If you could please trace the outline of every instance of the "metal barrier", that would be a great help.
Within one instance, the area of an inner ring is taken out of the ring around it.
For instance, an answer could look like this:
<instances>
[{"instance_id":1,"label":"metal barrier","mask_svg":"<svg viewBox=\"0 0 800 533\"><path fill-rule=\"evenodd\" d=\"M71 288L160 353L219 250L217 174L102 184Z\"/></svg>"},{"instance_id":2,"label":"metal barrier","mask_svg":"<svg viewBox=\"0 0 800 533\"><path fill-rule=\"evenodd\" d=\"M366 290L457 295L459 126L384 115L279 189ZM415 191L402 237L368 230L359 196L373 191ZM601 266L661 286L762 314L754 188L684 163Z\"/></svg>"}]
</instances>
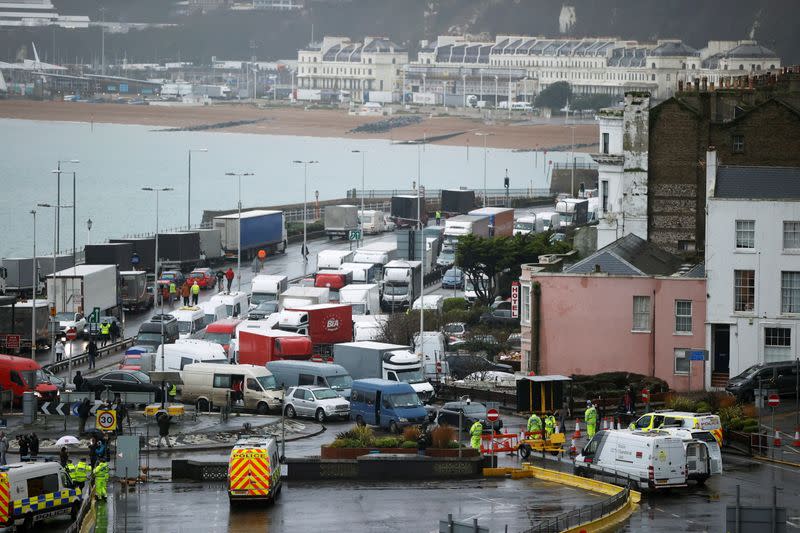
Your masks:
<instances>
[{"instance_id":1,"label":"metal barrier","mask_svg":"<svg viewBox=\"0 0 800 533\"><path fill-rule=\"evenodd\" d=\"M562 531L568 530L599 519L609 514L618 510L627 505L629 497L629 490L625 488L615 495L601 502L585 506L572 511L566 512L551 518L545 519L536 526L523 532L524 533L558 533Z\"/></svg>"},{"instance_id":2,"label":"metal barrier","mask_svg":"<svg viewBox=\"0 0 800 533\"><path fill-rule=\"evenodd\" d=\"M498 433L481 434L481 451L483 454L492 453L509 453L511 454L516 453L518 444L518 435L510 433L500 434Z\"/></svg>"},{"instance_id":3,"label":"metal barrier","mask_svg":"<svg viewBox=\"0 0 800 533\"><path fill-rule=\"evenodd\" d=\"M82 501L74 522L67 527L64 533L77 533L82 530L82 525L92 507L95 496L93 476L90 475L87 479L86 484L81 492L82 492Z\"/></svg>"},{"instance_id":4,"label":"metal barrier","mask_svg":"<svg viewBox=\"0 0 800 533\"><path fill-rule=\"evenodd\" d=\"M106 355L110 355L118 350L128 348L134 344L136 338L132 337L98 348L98 354L96 359L99 359ZM54 373L63 372L69 368L69 359L64 360L46 365L43 368L47 369ZM70 357L73 368L88 362L89 357L88 352L84 352Z\"/></svg>"}]
</instances>

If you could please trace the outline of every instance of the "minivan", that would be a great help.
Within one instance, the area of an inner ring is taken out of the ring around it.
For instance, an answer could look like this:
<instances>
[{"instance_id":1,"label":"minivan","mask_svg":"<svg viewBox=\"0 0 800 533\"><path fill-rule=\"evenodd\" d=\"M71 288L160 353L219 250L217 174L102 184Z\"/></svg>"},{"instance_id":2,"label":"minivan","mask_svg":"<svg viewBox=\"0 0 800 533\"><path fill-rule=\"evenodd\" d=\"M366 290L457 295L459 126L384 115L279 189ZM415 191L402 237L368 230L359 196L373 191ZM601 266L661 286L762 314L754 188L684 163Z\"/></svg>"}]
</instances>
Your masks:
<instances>
[{"instance_id":1,"label":"minivan","mask_svg":"<svg viewBox=\"0 0 800 533\"><path fill-rule=\"evenodd\" d=\"M175 317L178 323L179 334L180 338L187 338L196 333L204 327L205 313L199 306L183 306L172 312L170 314Z\"/></svg>"},{"instance_id":2,"label":"minivan","mask_svg":"<svg viewBox=\"0 0 800 533\"><path fill-rule=\"evenodd\" d=\"M423 423L427 418L427 412L421 403L418 395L408 383L371 378L355 380L352 383L350 402L350 419L361 425L371 425L386 429L393 433L399 433L404 427Z\"/></svg>"},{"instance_id":3,"label":"minivan","mask_svg":"<svg viewBox=\"0 0 800 533\"><path fill-rule=\"evenodd\" d=\"M162 321L163 323L164 343L174 343L179 337L179 333L177 320L171 315L166 314L164 315L154 315L150 321L141 324L136 339L135 345L149 346L154 348L162 344Z\"/></svg>"},{"instance_id":4,"label":"minivan","mask_svg":"<svg viewBox=\"0 0 800 533\"><path fill-rule=\"evenodd\" d=\"M796 361L781 361L783 362L760 363L749 367L745 371L729 380L726 386L725 390L733 395L739 400L749 402L755 401L755 390L759 388L759 381L763 389L775 389L781 396L794 395L797 381L798 367Z\"/></svg>"},{"instance_id":5,"label":"minivan","mask_svg":"<svg viewBox=\"0 0 800 533\"><path fill-rule=\"evenodd\" d=\"M342 365L307 361L278 360L267 362L266 367L273 375L278 385L286 389L297 386L310 385L328 387L334 390L342 397L349 398L351 393L352 378Z\"/></svg>"},{"instance_id":6,"label":"minivan","mask_svg":"<svg viewBox=\"0 0 800 533\"><path fill-rule=\"evenodd\" d=\"M280 413L283 396L283 389L278 387L272 374L264 366L246 365L226 365L211 363L196 363L185 366L182 372L181 400L186 404L194 403L199 411L208 411L213 408L225 405L236 382L242 382L242 390L244 397L244 408L264 415L271 411Z\"/></svg>"}]
</instances>

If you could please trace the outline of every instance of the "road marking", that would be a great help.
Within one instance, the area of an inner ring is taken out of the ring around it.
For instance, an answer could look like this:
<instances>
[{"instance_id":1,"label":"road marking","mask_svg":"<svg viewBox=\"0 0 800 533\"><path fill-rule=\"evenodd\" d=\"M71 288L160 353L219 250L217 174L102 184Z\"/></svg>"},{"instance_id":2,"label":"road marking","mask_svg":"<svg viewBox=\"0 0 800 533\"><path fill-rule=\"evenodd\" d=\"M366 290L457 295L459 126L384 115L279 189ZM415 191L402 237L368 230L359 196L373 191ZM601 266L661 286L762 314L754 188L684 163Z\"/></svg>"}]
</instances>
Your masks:
<instances>
[{"instance_id":1,"label":"road marking","mask_svg":"<svg viewBox=\"0 0 800 533\"><path fill-rule=\"evenodd\" d=\"M678 518L680 518L680 515L673 513L671 513L673 517Z\"/></svg>"}]
</instances>

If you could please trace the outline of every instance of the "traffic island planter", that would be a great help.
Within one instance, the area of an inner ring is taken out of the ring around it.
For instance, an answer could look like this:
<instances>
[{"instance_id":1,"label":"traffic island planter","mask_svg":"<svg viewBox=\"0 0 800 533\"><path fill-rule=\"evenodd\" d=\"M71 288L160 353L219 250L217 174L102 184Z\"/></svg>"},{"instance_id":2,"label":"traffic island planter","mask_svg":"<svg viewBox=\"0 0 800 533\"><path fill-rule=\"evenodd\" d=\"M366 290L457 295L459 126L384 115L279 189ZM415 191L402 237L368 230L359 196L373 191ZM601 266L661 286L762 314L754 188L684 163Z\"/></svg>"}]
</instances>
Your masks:
<instances>
[{"instance_id":1,"label":"traffic island planter","mask_svg":"<svg viewBox=\"0 0 800 533\"><path fill-rule=\"evenodd\" d=\"M481 476L483 461L477 454L471 457L441 457L421 456L414 453L381 453L363 455L355 459L327 459L315 458L287 459L288 479L292 481L310 481L340 479L389 481L402 480L472 478Z\"/></svg>"},{"instance_id":2,"label":"traffic island planter","mask_svg":"<svg viewBox=\"0 0 800 533\"><path fill-rule=\"evenodd\" d=\"M413 448L342 448L326 446L321 446L321 459L326 460L354 460L362 456L369 455L384 455L388 454L417 455L417 449ZM444 458L459 458L459 451L457 448L427 448L424 455L429 457ZM479 451L472 448L462 448L462 458L475 457L479 456Z\"/></svg>"}]
</instances>

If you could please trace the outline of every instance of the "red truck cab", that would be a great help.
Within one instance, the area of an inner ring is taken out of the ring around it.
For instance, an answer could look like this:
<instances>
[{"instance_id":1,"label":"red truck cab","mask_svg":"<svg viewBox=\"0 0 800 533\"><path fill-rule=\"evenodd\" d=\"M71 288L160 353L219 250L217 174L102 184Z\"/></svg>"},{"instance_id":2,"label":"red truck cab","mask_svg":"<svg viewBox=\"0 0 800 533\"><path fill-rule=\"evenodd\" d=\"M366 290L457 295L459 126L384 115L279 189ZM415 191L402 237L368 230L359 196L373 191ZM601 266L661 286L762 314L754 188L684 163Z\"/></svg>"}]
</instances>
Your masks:
<instances>
[{"instance_id":1,"label":"red truck cab","mask_svg":"<svg viewBox=\"0 0 800 533\"><path fill-rule=\"evenodd\" d=\"M241 323L241 319L227 318L215 322L207 326L202 336L202 339L222 345L226 353L228 353L231 340L235 338L237 326Z\"/></svg>"},{"instance_id":2,"label":"red truck cab","mask_svg":"<svg viewBox=\"0 0 800 533\"><path fill-rule=\"evenodd\" d=\"M13 400L16 405L20 405L24 392L32 391L40 402L47 401L56 401L58 397L58 388L48 383L36 383L36 372L42 368L38 363L28 358L0 354L0 386L4 390L11 390L13 394Z\"/></svg>"},{"instance_id":3,"label":"red truck cab","mask_svg":"<svg viewBox=\"0 0 800 533\"><path fill-rule=\"evenodd\" d=\"M352 309L349 304L317 304L287 309L281 313L277 327L278 329L308 335L314 347L314 354L326 359L330 358L333 344L353 341L353 328Z\"/></svg>"},{"instance_id":4,"label":"red truck cab","mask_svg":"<svg viewBox=\"0 0 800 533\"><path fill-rule=\"evenodd\" d=\"M328 288L330 292L330 299L333 301L338 301L339 290L352 282L352 272L348 271L321 271L315 275L314 286L320 288Z\"/></svg>"},{"instance_id":5,"label":"red truck cab","mask_svg":"<svg viewBox=\"0 0 800 533\"><path fill-rule=\"evenodd\" d=\"M239 334L239 340L238 363L262 366L271 361L278 360L309 360L312 355L313 346L310 337L301 334L273 329L274 330L242 330Z\"/></svg>"}]
</instances>

